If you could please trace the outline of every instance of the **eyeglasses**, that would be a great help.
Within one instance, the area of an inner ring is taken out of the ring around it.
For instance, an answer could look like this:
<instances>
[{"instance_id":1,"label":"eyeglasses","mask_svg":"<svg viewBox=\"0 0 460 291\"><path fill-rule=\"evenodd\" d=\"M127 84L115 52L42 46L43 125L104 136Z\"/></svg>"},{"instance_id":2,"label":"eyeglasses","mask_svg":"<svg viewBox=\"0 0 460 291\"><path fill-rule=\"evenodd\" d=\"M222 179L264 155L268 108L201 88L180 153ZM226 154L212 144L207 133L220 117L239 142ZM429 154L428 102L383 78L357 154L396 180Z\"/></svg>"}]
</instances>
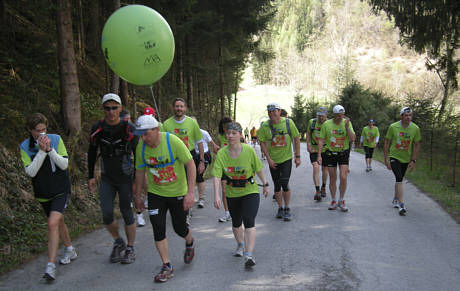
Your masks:
<instances>
[{"instance_id":1,"label":"eyeglasses","mask_svg":"<svg viewBox=\"0 0 460 291\"><path fill-rule=\"evenodd\" d=\"M105 111L110 111L110 110L114 111L118 109L120 107L118 106L105 106L103 107Z\"/></svg>"},{"instance_id":2,"label":"eyeglasses","mask_svg":"<svg viewBox=\"0 0 460 291\"><path fill-rule=\"evenodd\" d=\"M268 110L266 111L272 112L278 110L280 110L274 107L270 107L266 109Z\"/></svg>"}]
</instances>

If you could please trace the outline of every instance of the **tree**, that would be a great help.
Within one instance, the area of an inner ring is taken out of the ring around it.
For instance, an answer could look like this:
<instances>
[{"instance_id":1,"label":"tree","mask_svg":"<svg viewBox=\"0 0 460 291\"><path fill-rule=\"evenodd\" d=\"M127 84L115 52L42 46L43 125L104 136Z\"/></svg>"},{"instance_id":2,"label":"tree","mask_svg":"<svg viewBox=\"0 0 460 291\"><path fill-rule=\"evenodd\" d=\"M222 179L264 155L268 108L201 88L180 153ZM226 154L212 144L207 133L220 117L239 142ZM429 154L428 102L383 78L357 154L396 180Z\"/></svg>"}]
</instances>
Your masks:
<instances>
[{"instance_id":1,"label":"tree","mask_svg":"<svg viewBox=\"0 0 460 291\"><path fill-rule=\"evenodd\" d=\"M394 19L395 25L400 29L400 33L403 42L405 42L419 53L427 53L427 58L426 65L429 70L435 70L439 77L444 88L444 92L439 113L440 117L444 114L451 90L458 88L457 74L460 61L454 57L459 44L460 24L460 2L456 0L368 0L376 12L383 10L387 13L388 17Z\"/></svg>"},{"instance_id":2,"label":"tree","mask_svg":"<svg viewBox=\"0 0 460 291\"><path fill-rule=\"evenodd\" d=\"M80 94L79 89L79 82L77 72L77 67L74 48L70 0L57 0L57 13L56 22L58 38L58 55L59 67L60 87L63 117L66 129L72 135L76 134L81 128Z\"/></svg>"},{"instance_id":3,"label":"tree","mask_svg":"<svg viewBox=\"0 0 460 291\"><path fill-rule=\"evenodd\" d=\"M291 105L291 118L294 122L295 123L297 128L301 134L302 138L305 132L306 134L307 126L307 120L305 108L305 98L302 94L298 93L294 96L294 103L292 107Z\"/></svg>"}]
</instances>

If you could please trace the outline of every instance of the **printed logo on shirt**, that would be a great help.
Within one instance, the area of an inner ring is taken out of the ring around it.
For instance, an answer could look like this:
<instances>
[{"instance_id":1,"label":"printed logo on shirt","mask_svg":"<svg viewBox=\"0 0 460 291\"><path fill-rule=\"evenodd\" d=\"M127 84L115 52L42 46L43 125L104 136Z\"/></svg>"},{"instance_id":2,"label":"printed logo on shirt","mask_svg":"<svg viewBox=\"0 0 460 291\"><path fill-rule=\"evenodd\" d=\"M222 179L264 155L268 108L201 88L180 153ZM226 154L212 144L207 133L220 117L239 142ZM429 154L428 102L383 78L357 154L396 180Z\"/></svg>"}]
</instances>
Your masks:
<instances>
[{"instance_id":1,"label":"printed logo on shirt","mask_svg":"<svg viewBox=\"0 0 460 291\"><path fill-rule=\"evenodd\" d=\"M331 130L331 133L337 135L343 135L344 133L345 132L341 129L335 129Z\"/></svg>"}]
</instances>

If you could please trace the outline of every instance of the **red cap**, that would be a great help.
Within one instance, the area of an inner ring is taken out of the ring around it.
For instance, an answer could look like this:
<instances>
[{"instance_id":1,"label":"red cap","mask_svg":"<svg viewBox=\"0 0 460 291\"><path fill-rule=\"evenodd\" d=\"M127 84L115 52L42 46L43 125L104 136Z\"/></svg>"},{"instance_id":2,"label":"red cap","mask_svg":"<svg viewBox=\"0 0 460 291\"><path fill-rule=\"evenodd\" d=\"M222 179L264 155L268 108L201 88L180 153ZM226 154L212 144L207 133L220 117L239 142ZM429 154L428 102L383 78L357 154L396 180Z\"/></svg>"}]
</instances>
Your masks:
<instances>
[{"instance_id":1,"label":"red cap","mask_svg":"<svg viewBox=\"0 0 460 291\"><path fill-rule=\"evenodd\" d=\"M149 115L154 116L155 114L155 110L151 107L146 107L144 110L144 115Z\"/></svg>"}]
</instances>

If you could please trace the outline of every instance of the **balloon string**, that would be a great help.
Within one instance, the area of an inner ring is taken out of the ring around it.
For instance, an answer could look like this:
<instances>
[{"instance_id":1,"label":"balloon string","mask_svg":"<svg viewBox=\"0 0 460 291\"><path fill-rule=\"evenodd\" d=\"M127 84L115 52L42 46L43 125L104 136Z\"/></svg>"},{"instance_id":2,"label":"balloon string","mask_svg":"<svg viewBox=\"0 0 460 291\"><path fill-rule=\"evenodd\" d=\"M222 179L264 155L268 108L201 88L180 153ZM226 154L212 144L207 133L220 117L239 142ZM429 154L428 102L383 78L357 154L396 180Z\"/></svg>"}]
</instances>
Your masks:
<instances>
[{"instance_id":1,"label":"balloon string","mask_svg":"<svg viewBox=\"0 0 460 291\"><path fill-rule=\"evenodd\" d=\"M150 86L150 89L152 97L154 104L158 119L159 122L161 122L160 112L159 112L156 101L154 95L152 87L154 86Z\"/></svg>"}]
</instances>

